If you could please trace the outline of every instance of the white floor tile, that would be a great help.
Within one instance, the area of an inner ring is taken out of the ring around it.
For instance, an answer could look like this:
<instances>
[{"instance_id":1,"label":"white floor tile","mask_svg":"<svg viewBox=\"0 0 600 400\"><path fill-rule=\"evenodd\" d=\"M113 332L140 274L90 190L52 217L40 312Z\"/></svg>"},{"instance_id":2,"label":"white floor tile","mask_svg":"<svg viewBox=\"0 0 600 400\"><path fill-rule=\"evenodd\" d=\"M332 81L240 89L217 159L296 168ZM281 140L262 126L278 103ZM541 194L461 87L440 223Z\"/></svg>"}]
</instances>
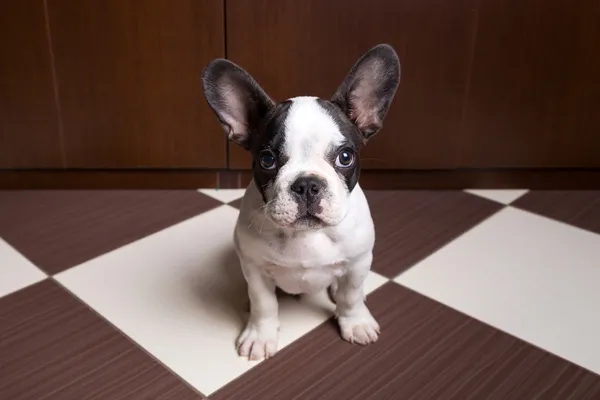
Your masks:
<instances>
[{"instance_id":1,"label":"white floor tile","mask_svg":"<svg viewBox=\"0 0 600 400\"><path fill-rule=\"evenodd\" d=\"M600 374L600 316L600 236L519 210L506 208L401 275L395 281L421 293L593 371Z\"/></svg>"},{"instance_id":2,"label":"white floor tile","mask_svg":"<svg viewBox=\"0 0 600 400\"><path fill-rule=\"evenodd\" d=\"M237 356L234 343L246 320L245 307L247 301L245 285L232 244L232 233L238 211L229 206L222 206L62 273L56 279L128 335L172 370L205 395L210 394L255 365ZM291 298L282 300L280 313L282 322L280 344L282 348L326 320L331 314L332 306L324 296L317 296L299 303ZM373 272L366 283L371 291L387 280Z\"/></svg>"},{"instance_id":3,"label":"white floor tile","mask_svg":"<svg viewBox=\"0 0 600 400\"><path fill-rule=\"evenodd\" d=\"M509 204L511 203L528 192L528 190L474 190L466 190L466 192L482 197L504 204Z\"/></svg>"},{"instance_id":4,"label":"white floor tile","mask_svg":"<svg viewBox=\"0 0 600 400\"><path fill-rule=\"evenodd\" d=\"M224 203L229 203L234 201L242 197L245 193L245 189L199 189L199 192L214 198Z\"/></svg>"},{"instance_id":5,"label":"white floor tile","mask_svg":"<svg viewBox=\"0 0 600 400\"><path fill-rule=\"evenodd\" d=\"M0 239L0 297L4 296L45 279L47 275L18 252L2 239Z\"/></svg>"}]
</instances>

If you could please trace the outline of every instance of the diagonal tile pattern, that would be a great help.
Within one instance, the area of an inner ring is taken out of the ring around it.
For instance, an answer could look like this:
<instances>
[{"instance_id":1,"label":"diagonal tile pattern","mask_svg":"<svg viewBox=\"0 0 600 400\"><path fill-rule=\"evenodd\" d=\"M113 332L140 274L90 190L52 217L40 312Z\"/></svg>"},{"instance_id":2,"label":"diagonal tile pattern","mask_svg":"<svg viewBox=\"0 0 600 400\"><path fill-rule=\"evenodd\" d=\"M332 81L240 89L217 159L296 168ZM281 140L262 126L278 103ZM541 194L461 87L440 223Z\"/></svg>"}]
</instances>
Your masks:
<instances>
[{"instance_id":1,"label":"diagonal tile pattern","mask_svg":"<svg viewBox=\"0 0 600 400\"><path fill-rule=\"evenodd\" d=\"M376 230L377 239L375 248L373 269L383 275L392 278L448 243L502 208L500 204L459 191L373 191L367 193Z\"/></svg>"},{"instance_id":2,"label":"diagonal tile pattern","mask_svg":"<svg viewBox=\"0 0 600 400\"><path fill-rule=\"evenodd\" d=\"M223 203L230 203L239 200L244 194L245 189L200 189L199 192L218 200Z\"/></svg>"},{"instance_id":3,"label":"diagonal tile pattern","mask_svg":"<svg viewBox=\"0 0 600 400\"><path fill-rule=\"evenodd\" d=\"M201 399L200 395L186 385L100 317L51 280L47 280L0 299L0 370L0 398L14 400L51 399L118 399L122 400L139 399Z\"/></svg>"},{"instance_id":4,"label":"diagonal tile pattern","mask_svg":"<svg viewBox=\"0 0 600 400\"><path fill-rule=\"evenodd\" d=\"M38 282L46 278L48 276L4 241L0 237L0 297L22 288Z\"/></svg>"},{"instance_id":5,"label":"diagonal tile pattern","mask_svg":"<svg viewBox=\"0 0 600 400\"><path fill-rule=\"evenodd\" d=\"M240 208L242 204L242 199L240 198L241 199L237 199L229 203L229 205L238 209L240 209Z\"/></svg>"},{"instance_id":6,"label":"diagonal tile pattern","mask_svg":"<svg viewBox=\"0 0 600 400\"><path fill-rule=\"evenodd\" d=\"M476 190L467 190L466 192L495 201L502 204L510 204L528 192L527 190L507 190L499 189L495 190L483 189Z\"/></svg>"},{"instance_id":7,"label":"diagonal tile pattern","mask_svg":"<svg viewBox=\"0 0 600 400\"><path fill-rule=\"evenodd\" d=\"M557 360L554 356L398 285L389 283L373 294L369 303L381 325L382 335L378 342L368 347L359 347L340 341L334 324L327 323L300 339L296 344L277 355L269 362L259 366L218 392L213 398L221 400L234 398L242 392L245 400L256 400L269 398L288 399L393 399L482 399L503 398L526 399L543 398L559 400L572 393L578 393L582 399L600 397L600 378L574 365Z\"/></svg>"},{"instance_id":8,"label":"diagonal tile pattern","mask_svg":"<svg viewBox=\"0 0 600 400\"><path fill-rule=\"evenodd\" d=\"M600 304L600 292L597 287L600 277L600 236L516 209L507 208L476 227L448 246L424 260L419 266L407 271L397 278L397 282L516 336L600 374L600 347L596 345L600 332L600 319L590 317L594 304Z\"/></svg>"},{"instance_id":9,"label":"diagonal tile pattern","mask_svg":"<svg viewBox=\"0 0 600 400\"><path fill-rule=\"evenodd\" d=\"M572 225L600 234L600 191L534 191L529 193L515 202L513 206Z\"/></svg>"},{"instance_id":10,"label":"diagonal tile pattern","mask_svg":"<svg viewBox=\"0 0 600 400\"><path fill-rule=\"evenodd\" d=\"M151 236L142 239L134 246L128 246L120 251L108 254L57 275L57 280L185 380L205 394L209 394L246 371L255 364L238 357L233 344L245 321L246 287L231 241L237 210L225 205L211 212L198 216ZM280 346L285 346L332 316L333 307L326 297L307 299L307 307L302 307L290 298L281 305L282 322ZM387 280L372 273L367 285L372 290ZM211 244L198 252L201 243Z\"/></svg>"},{"instance_id":11,"label":"diagonal tile pattern","mask_svg":"<svg viewBox=\"0 0 600 400\"><path fill-rule=\"evenodd\" d=\"M332 317L333 306L325 294L299 299L284 296L281 300L281 351L270 360L251 363L236 356L234 341L247 317L245 284L231 246L231 234L244 190L201 189L197 191L0 192L0 399L220 399L326 399L336 397L351 399L600 399L600 356L596 344L600 329L595 316L600 300L598 266L600 255L600 213L598 192L458 191L373 191L367 193L378 233L373 271L367 279L368 303L384 332L375 345L360 348L341 341Z\"/></svg>"},{"instance_id":12,"label":"diagonal tile pattern","mask_svg":"<svg viewBox=\"0 0 600 400\"><path fill-rule=\"evenodd\" d=\"M15 191L2 193L0 197L0 236L39 267L48 273L53 274L125 245L142 237L204 212L220 204L217 200L189 191L78 191L74 192L56 191Z\"/></svg>"}]
</instances>

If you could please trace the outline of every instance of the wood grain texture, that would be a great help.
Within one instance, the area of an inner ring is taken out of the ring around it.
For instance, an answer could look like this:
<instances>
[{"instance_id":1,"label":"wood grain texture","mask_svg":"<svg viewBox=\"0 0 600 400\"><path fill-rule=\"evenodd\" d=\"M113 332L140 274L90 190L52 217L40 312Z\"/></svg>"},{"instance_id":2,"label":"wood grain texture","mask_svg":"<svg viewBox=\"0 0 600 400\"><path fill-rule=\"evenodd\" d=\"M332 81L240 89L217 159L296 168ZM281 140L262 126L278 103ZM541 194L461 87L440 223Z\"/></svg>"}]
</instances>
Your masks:
<instances>
[{"instance_id":1,"label":"wood grain texture","mask_svg":"<svg viewBox=\"0 0 600 400\"><path fill-rule=\"evenodd\" d=\"M141 2L134 0L49 0L48 4L53 46L56 57L56 65L64 127L68 168L154 168L226 167L226 143L220 127L202 96L200 78L202 69L211 59L224 56L223 0L149 0Z\"/></svg>"},{"instance_id":2,"label":"wood grain texture","mask_svg":"<svg viewBox=\"0 0 600 400\"><path fill-rule=\"evenodd\" d=\"M516 207L584 229L600 234L600 191L531 191L511 204Z\"/></svg>"},{"instance_id":3,"label":"wood grain texture","mask_svg":"<svg viewBox=\"0 0 600 400\"><path fill-rule=\"evenodd\" d=\"M441 0L410 1L371 0L367 5L361 0L347 0L342 3L331 0L233 0L227 2L227 37L228 57L249 71L270 95L280 101L296 95L314 95L330 98L350 68L364 52L378 43L386 42L395 47L402 64L402 76L399 89L380 134L371 141L364 152L364 165L368 168L443 168L456 166L458 141L467 77L470 49L474 25L474 0L459 0L450 2ZM250 168L250 156L233 144L230 151L230 167L242 169Z\"/></svg>"},{"instance_id":4,"label":"wood grain texture","mask_svg":"<svg viewBox=\"0 0 600 400\"><path fill-rule=\"evenodd\" d=\"M7 242L35 264L49 274L57 273L96 257L207 211L222 204L217 200L192 190L184 191L125 191L8 191L0 192L0 236Z\"/></svg>"},{"instance_id":5,"label":"wood grain texture","mask_svg":"<svg viewBox=\"0 0 600 400\"><path fill-rule=\"evenodd\" d=\"M367 303L382 328L382 335L376 343L365 347L351 345L340 338L335 322L330 320L282 350L267 362L262 363L211 396L215 400L233 399L241 395L245 400L280 399L353 399L474 400L487 399L491 400L528 399L558 400L595 399L600 396L600 378L594 374L555 356L392 282L368 296Z\"/></svg>"},{"instance_id":6,"label":"wood grain texture","mask_svg":"<svg viewBox=\"0 0 600 400\"><path fill-rule=\"evenodd\" d=\"M49 41L47 37L46 21L43 0L0 1L0 168L57 168L62 166L61 144L58 115L55 99Z\"/></svg>"},{"instance_id":7,"label":"wood grain texture","mask_svg":"<svg viewBox=\"0 0 600 400\"><path fill-rule=\"evenodd\" d=\"M52 281L47 280L0 299L0 371L0 398L14 400L30 400L34 399L57 400L77 399L98 400L140 400L144 399L167 400L199 400L204 398L189 387L99 316L65 290Z\"/></svg>"},{"instance_id":8,"label":"wood grain texture","mask_svg":"<svg viewBox=\"0 0 600 400\"><path fill-rule=\"evenodd\" d=\"M465 119L465 129L461 148L460 165L467 167L600 167L600 115L597 110L600 97L600 52L597 47L600 42L600 2L593 0L578 1L576 5L566 0L520 0L479 1L478 26Z\"/></svg>"},{"instance_id":9,"label":"wood grain texture","mask_svg":"<svg viewBox=\"0 0 600 400\"><path fill-rule=\"evenodd\" d=\"M389 278L394 278L406 270L502 209L504 205L460 191L366 191L375 227L377 238L374 250L373 270Z\"/></svg>"}]
</instances>

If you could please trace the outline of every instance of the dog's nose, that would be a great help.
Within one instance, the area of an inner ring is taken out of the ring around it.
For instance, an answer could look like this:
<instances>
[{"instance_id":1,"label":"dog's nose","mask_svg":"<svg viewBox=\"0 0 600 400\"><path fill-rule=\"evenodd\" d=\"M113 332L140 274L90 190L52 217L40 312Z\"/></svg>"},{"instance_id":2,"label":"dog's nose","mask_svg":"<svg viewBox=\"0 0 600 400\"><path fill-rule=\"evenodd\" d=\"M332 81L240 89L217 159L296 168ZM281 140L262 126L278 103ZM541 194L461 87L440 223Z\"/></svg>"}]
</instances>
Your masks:
<instances>
[{"instance_id":1,"label":"dog's nose","mask_svg":"<svg viewBox=\"0 0 600 400\"><path fill-rule=\"evenodd\" d=\"M323 183L320 179L311 176L299 177L290 187L293 194L298 198L304 201L309 202L318 196L322 189Z\"/></svg>"}]
</instances>

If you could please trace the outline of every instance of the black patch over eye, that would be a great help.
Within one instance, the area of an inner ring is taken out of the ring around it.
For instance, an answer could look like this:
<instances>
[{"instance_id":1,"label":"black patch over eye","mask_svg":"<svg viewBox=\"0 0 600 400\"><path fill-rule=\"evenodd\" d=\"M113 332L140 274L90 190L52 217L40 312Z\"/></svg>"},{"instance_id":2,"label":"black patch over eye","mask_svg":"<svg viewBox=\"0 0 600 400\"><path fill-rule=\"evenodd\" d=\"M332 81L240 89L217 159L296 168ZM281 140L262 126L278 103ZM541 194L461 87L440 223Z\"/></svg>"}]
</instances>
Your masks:
<instances>
[{"instance_id":1,"label":"black patch over eye","mask_svg":"<svg viewBox=\"0 0 600 400\"><path fill-rule=\"evenodd\" d=\"M271 170L275 168L276 166L276 159L274 155L271 151L267 150L266 150L262 152L261 151L259 158L259 162L261 167L266 170Z\"/></svg>"},{"instance_id":2,"label":"black patch over eye","mask_svg":"<svg viewBox=\"0 0 600 400\"><path fill-rule=\"evenodd\" d=\"M355 157L354 153L352 150L348 149L342 149L344 150L340 151L336 159L336 166L343 168L345 168L349 167L354 163Z\"/></svg>"}]
</instances>

